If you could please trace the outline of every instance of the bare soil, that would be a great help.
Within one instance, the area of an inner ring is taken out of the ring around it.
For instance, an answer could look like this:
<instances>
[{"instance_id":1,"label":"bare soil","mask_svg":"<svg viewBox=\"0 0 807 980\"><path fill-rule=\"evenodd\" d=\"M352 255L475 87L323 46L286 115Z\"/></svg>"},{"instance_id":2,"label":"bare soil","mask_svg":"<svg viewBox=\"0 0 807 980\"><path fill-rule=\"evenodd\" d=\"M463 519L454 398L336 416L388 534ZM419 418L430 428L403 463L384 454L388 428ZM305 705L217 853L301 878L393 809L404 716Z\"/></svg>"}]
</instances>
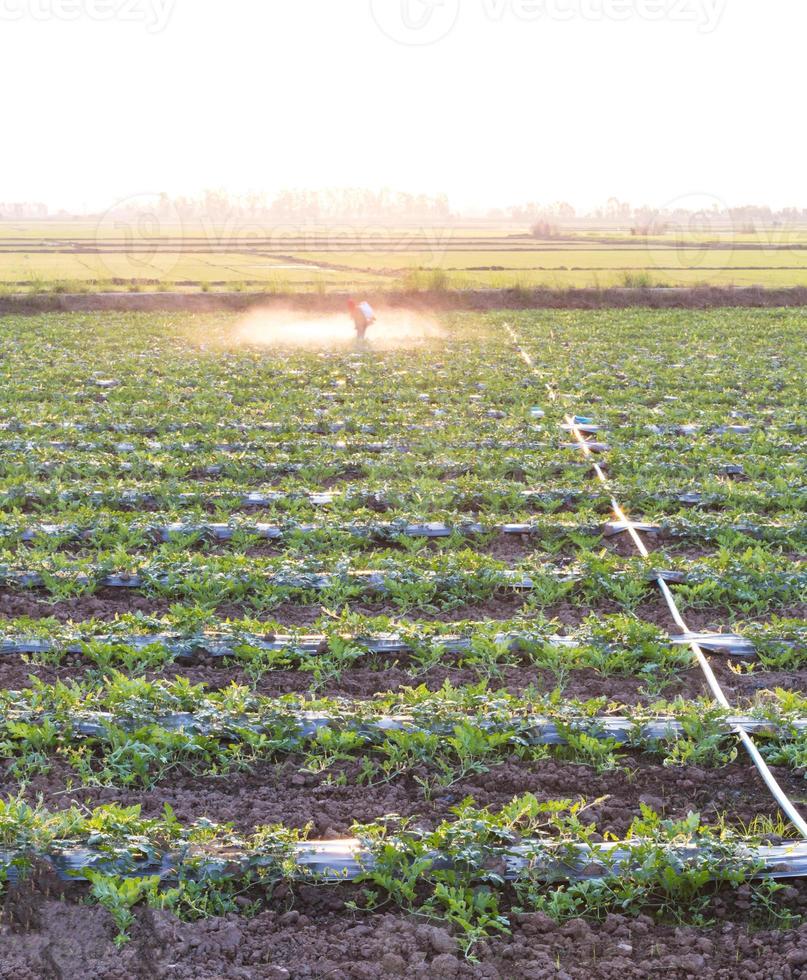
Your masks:
<instances>
[{"instance_id":1,"label":"bare soil","mask_svg":"<svg viewBox=\"0 0 807 980\"><path fill-rule=\"evenodd\" d=\"M807 288L719 287L687 287L531 289L497 289L422 291L398 290L369 295L368 299L374 306L439 312L453 310L487 311L513 309L593 309L641 307L654 309L673 308L701 309L724 307L782 307L807 306ZM76 294L19 294L0 297L0 315L34 315L51 312L101 312L118 311L171 312L184 311L197 313L246 310L254 306L309 310L326 313L343 312L347 293L337 292L321 295L313 292L288 294L220 291L207 293L175 292L144 293L115 292Z\"/></svg>"},{"instance_id":2,"label":"bare soil","mask_svg":"<svg viewBox=\"0 0 807 980\"><path fill-rule=\"evenodd\" d=\"M31 801L41 800L49 807L62 808L72 802L94 807L105 803L141 806L145 817L159 817L168 802L183 823L204 817L220 822L231 822L245 834L262 825L280 823L301 829L311 824L313 838L349 838L353 822L370 822L387 813L415 817L419 826L430 827L453 816L452 809L470 796L477 805L500 809L516 796L531 791L541 800L583 799L593 804L582 817L600 833L624 836L643 802L670 818L681 818L693 810L710 823L724 816L730 825L741 828L757 816L776 817L777 804L745 756L719 770L690 765L679 768L663 767L660 758L627 752L620 769L598 773L591 766L550 758L528 763L514 758L491 766L487 772L463 777L446 789L436 783L429 797L416 779L435 780L439 772L426 766L386 782L360 786L358 779L361 767L359 760L339 762L323 773L305 773L303 756L259 764L249 771L214 777L172 772L151 789L76 786L66 793L72 770L58 760L48 774L35 776L24 788L8 775L8 762L1 767L3 795L22 793ZM805 805L805 781L786 768L775 769L777 779L797 804Z\"/></svg>"},{"instance_id":3,"label":"bare soil","mask_svg":"<svg viewBox=\"0 0 807 980\"><path fill-rule=\"evenodd\" d=\"M487 678L490 691L505 690L514 695L523 695L527 688L548 693L560 688L565 698L585 700L601 697L631 706L651 700L638 677L604 676L591 669L573 670L560 677L548 670L525 665L500 668L499 672ZM415 672L411 665L390 659L388 665L350 667L315 689L317 696L361 698L370 700L377 694L423 685L436 692L447 680L454 686L477 684L486 676L474 668L439 665L421 673ZM18 656L0 659L0 689L19 690L30 686L33 678L48 684L87 680L94 665L77 655L71 655L58 665L29 662ZM151 671L146 676L150 680L184 677L194 684L205 684L210 690L219 690L233 683L253 687L253 680L237 663L209 658L202 658L194 664L172 663L162 671ZM292 693L303 694L313 691L312 673L295 670L277 670L264 674L253 688L264 696L279 696ZM700 670L694 668L680 673L663 692L668 699L678 696L692 699L707 693ZM761 684L767 675L755 675L755 685ZM772 683L781 680L778 674L773 676Z\"/></svg>"},{"instance_id":4,"label":"bare soil","mask_svg":"<svg viewBox=\"0 0 807 980\"><path fill-rule=\"evenodd\" d=\"M468 547L472 547L476 553L513 565L534 554L543 554L540 539L531 535L498 534L487 543L482 543L471 537L467 539ZM285 553L288 549L282 540L263 540L243 550L246 556L255 558L276 557ZM187 551L202 551L210 555L227 555L233 553L232 545L226 542L214 543L199 541L187 545ZM84 545L73 542L66 542L57 549L60 553L77 557L94 555L95 550L90 543ZM394 542L375 540L362 541L361 551L368 552L383 550L403 552L404 548ZM437 553L446 552L445 539L432 539L428 541L428 552ZM24 542L26 549L33 550L36 546L36 541ZM151 546L145 544L137 553L147 553Z\"/></svg>"},{"instance_id":5,"label":"bare soil","mask_svg":"<svg viewBox=\"0 0 807 980\"><path fill-rule=\"evenodd\" d=\"M511 934L477 946L478 964L463 959L450 932L419 917L382 909L371 914L344 910L345 901L362 899L363 891L355 886L279 886L262 896L264 908L252 918L235 914L194 922L181 922L167 912L136 908L130 943L119 950L113 943L114 927L105 909L81 905L86 887L54 885L51 891L19 889L7 903L0 931L0 975L7 980L271 980L385 980L399 976L432 980L629 980L701 980L797 980L807 975L807 924L784 932L765 920L759 927L747 923L753 900L748 886L718 893L711 905L713 924L700 928L657 923L651 918L611 914L595 924L578 919L559 925L542 913L511 913ZM795 881L787 885L782 902L798 914L807 914L807 882ZM244 895L244 905L255 896Z\"/></svg>"},{"instance_id":6,"label":"bare soil","mask_svg":"<svg viewBox=\"0 0 807 980\"><path fill-rule=\"evenodd\" d=\"M64 623L93 619L110 620L126 612L138 611L150 615L165 615L173 601L141 595L128 589L99 589L93 595L57 601L33 591L14 591L0 587L0 620L22 617L37 619L52 617ZM500 621L516 617L523 608L527 597L514 592L502 592L488 600L448 609L404 613L395 605L381 601L351 603L351 610L365 616L387 616L397 619L427 618L446 623L476 620ZM322 606L287 602L260 611L251 605L230 603L219 606L216 613L221 619L251 617L259 614L290 627L311 627L323 614ZM617 602L603 600L596 607L581 602L567 601L544 608L541 614L568 627L578 626L590 614L606 615L626 612ZM718 607L685 611L684 617L693 631L722 631L740 619L747 622L766 620L766 616L739 616L736 611ZM634 608L637 617L675 633L676 627L661 596L654 595ZM783 618L807 618L807 602L777 608L776 614Z\"/></svg>"}]
</instances>

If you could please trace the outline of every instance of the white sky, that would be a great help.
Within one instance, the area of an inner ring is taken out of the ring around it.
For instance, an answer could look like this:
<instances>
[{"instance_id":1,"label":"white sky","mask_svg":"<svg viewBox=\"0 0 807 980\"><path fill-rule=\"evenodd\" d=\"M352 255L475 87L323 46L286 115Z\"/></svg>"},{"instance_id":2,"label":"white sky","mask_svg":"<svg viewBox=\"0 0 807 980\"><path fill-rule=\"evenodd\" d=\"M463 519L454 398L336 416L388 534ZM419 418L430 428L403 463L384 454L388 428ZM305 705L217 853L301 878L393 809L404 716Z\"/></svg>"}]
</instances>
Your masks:
<instances>
[{"instance_id":1,"label":"white sky","mask_svg":"<svg viewBox=\"0 0 807 980\"><path fill-rule=\"evenodd\" d=\"M273 0L0 0L0 80L3 95L0 200L45 200L52 206L101 208L127 196L162 191L194 194L207 187L274 192L285 187L369 186L448 194L454 206L491 206L565 199L585 208L612 197L658 206L694 195L701 207L705 195L720 202L807 206L804 172L803 82L807 5L799 0ZM448 31L432 43L414 45L391 39L383 31L418 42Z\"/></svg>"}]
</instances>

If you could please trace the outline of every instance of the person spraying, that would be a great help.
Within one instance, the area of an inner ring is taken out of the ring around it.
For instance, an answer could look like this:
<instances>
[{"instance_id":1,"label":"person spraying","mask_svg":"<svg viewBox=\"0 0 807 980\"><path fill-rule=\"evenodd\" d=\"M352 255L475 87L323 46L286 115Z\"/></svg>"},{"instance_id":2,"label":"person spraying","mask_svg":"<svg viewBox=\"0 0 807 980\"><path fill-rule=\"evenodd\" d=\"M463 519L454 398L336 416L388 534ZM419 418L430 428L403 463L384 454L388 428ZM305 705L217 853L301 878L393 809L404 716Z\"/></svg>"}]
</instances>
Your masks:
<instances>
[{"instance_id":1,"label":"person spraying","mask_svg":"<svg viewBox=\"0 0 807 980\"><path fill-rule=\"evenodd\" d=\"M357 303L352 299L348 299L348 309L353 320L358 340L364 340L367 331L370 326L376 322L376 315L369 303L365 301Z\"/></svg>"}]
</instances>

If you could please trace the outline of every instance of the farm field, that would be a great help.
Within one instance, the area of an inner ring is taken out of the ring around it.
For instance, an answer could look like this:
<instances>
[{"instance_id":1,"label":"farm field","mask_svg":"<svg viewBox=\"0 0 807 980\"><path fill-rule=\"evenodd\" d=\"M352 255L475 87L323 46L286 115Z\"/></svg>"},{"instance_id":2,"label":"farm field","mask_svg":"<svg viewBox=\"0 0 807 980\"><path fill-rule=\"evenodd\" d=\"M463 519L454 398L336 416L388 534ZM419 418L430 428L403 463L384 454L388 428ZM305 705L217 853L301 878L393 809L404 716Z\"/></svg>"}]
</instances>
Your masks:
<instances>
[{"instance_id":1,"label":"farm field","mask_svg":"<svg viewBox=\"0 0 807 980\"><path fill-rule=\"evenodd\" d=\"M510 221L473 223L467 219L436 225L427 225L408 222L384 224L356 221L325 225L308 222L267 223L264 219L252 221L247 218L193 220L149 219L139 226L132 217L119 218L112 211L100 218L45 219L33 220L0 218L0 242L6 244L24 240L32 247L61 242L77 241L86 244L135 238L154 241L225 241L229 238L251 238L258 241L285 240L364 240L429 241L435 237L507 244L506 239L526 236L523 222ZM793 245L807 245L807 228L802 224L779 225L752 230L723 227L696 214L690 221L638 237L623 228L570 228L560 231L556 244L577 247L593 247L614 243L621 245L641 243L675 245L682 242L696 244L748 244L763 248Z\"/></svg>"},{"instance_id":2,"label":"farm field","mask_svg":"<svg viewBox=\"0 0 807 980\"><path fill-rule=\"evenodd\" d=\"M739 717L795 809L807 816L807 572L804 565L807 320L802 310L500 312L418 319L385 341L383 309L369 345L355 346L346 318L299 326L267 314L264 345L258 316L247 343L234 316L64 315L0 319L0 700L3 704L0 827L4 926L20 933L0 950L0 976L77 976L90 948L98 974L206 977L584 977L723 974L796 977L807 962L805 878L775 881L759 872L805 859L805 847L750 760L735 729ZM691 643L664 601L659 579L668 585L730 704L716 705ZM646 559L613 513L611 493L638 525ZM409 256L373 255L372 270L398 270ZM214 256L215 268L241 271L250 255ZM334 260L369 276L361 252ZM291 253L324 265L331 253ZM41 254L55 264L89 257Z\"/></svg>"},{"instance_id":3,"label":"farm field","mask_svg":"<svg viewBox=\"0 0 807 980\"><path fill-rule=\"evenodd\" d=\"M178 282L197 286L214 283L231 287L241 283L264 287L273 284L290 288L323 285L342 287L349 282L355 284L381 284L383 277L357 271L348 275L315 264L305 264L292 257L284 259L260 254L172 252L152 250L141 253L80 254L60 253L34 253L0 254L0 281L16 284L31 291L51 288L55 284L73 284L79 290L92 286L118 289L130 283L174 284Z\"/></svg>"},{"instance_id":4,"label":"farm field","mask_svg":"<svg viewBox=\"0 0 807 980\"><path fill-rule=\"evenodd\" d=\"M315 228L166 227L123 223L40 224L37 238L37 225L0 222L0 289L7 292L158 290L343 291L365 287L375 291L528 288L691 287L700 285L782 287L807 285L807 233L797 228L764 230L751 234L715 232L707 236L694 231L640 238L617 233L573 233L558 239L536 239L517 227L467 228Z\"/></svg>"}]
</instances>

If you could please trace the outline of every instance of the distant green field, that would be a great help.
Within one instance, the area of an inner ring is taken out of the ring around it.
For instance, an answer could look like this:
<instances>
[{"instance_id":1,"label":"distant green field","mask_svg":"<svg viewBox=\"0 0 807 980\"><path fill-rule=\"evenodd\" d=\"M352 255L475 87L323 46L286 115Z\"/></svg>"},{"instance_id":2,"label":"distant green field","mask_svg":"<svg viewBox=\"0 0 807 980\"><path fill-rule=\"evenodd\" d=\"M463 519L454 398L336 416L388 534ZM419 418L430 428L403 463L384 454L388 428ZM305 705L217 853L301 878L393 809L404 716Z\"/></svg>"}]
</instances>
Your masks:
<instances>
[{"instance_id":1,"label":"distant green field","mask_svg":"<svg viewBox=\"0 0 807 980\"><path fill-rule=\"evenodd\" d=\"M355 273L342 273L309 265L258 255L181 253L153 251L145 254L0 253L0 283L41 285L53 282L103 283L115 280L206 283L217 282L235 283L239 282L338 284L349 282L363 283L376 280L378 276L369 276L359 271Z\"/></svg>"},{"instance_id":2,"label":"distant green field","mask_svg":"<svg viewBox=\"0 0 807 980\"><path fill-rule=\"evenodd\" d=\"M651 268L629 271L601 271L583 270L527 271L448 272L446 285L450 288L488 287L493 288L533 287L560 288L584 288L667 286L693 286L698 285L783 287L807 285L807 269L796 271L777 269L735 270L715 270L687 269L664 271Z\"/></svg>"},{"instance_id":3,"label":"distant green field","mask_svg":"<svg viewBox=\"0 0 807 980\"><path fill-rule=\"evenodd\" d=\"M627 243L639 240L650 244L667 245L683 240L692 243L715 242L757 244L761 247L794 244L807 244L807 228L802 227L772 228L761 228L754 231L740 231L715 229L699 230L695 226L691 228L681 227L639 238L629 232L621 231L585 231L576 233L579 240L607 238L613 240L622 239Z\"/></svg>"},{"instance_id":4,"label":"distant green field","mask_svg":"<svg viewBox=\"0 0 807 980\"><path fill-rule=\"evenodd\" d=\"M30 222L0 222L0 287L5 292L47 290L140 288L318 290L365 288L379 290L533 287L690 286L697 284L782 287L807 285L807 229L778 229L733 235L717 231L705 242L695 232L680 242L671 234L645 239L613 232L591 232L557 240L539 240L510 227L390 228L293 228L259 230L239 228L157 227L158 237L149 237L151 229L87 221L70 223Z\"/></svg>"},{"instance_id":5,"label":"distant green field","mask_svg":"<svg viewBox=\"0 0 807 980\"><path fill-rule=\"evenodd\" d=\"M337 257L334 253L322 252L295 253L301 260L345 265L368 271L398 271L413 268L435 268L489 271L507 269L519 270L632 269L669 269L780 268L796 267L807 270L807 250L718 249L693 247L658 249L621 248L590 250L559 250L549 246L532 250L458 251L436 247L420 252L340 252Z\"/></svg>"},{"instance_id":6,"label":"distant green field","mask_svg":"<svg viewBox=\"0 0 807 980\"><path fill-rule=\"evenodd\" d=\"M306 253L304 258L325 264L335 262L366 273L382 273L417 280L419 272L445 271L448 285L459 287L467 285L504 286L523 285L568 286L602 286L638 284L635 279L649 279L651 284L690 285L701 282L715 284L804 285L807 281L807 250L716 249L698 248L559 250L549 247L544 250L528 251L456 251L435 249L418 253L362 252L333 254L329 253Z\"/></svg>"}]
</instances>

